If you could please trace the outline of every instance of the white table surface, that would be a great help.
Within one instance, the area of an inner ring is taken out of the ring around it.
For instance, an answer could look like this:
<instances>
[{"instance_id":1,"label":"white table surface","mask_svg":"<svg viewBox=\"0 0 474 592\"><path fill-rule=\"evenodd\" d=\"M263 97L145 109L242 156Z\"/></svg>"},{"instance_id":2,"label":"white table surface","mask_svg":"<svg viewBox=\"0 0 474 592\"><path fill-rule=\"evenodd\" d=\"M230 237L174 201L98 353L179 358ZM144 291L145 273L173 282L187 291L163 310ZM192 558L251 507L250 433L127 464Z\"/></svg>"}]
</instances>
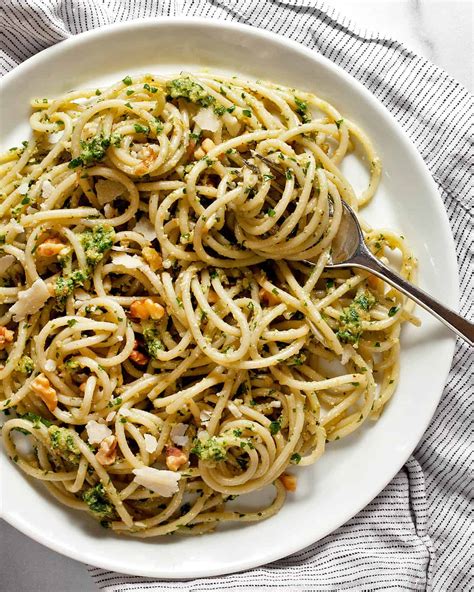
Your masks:
<instances>
[{"instance_id":1,"label":"white table surface","mask_svg":"<svg viewBox=\"0 0 474 592\"><path fill-rule=\"evenodd\" d=\"M469 90L473 91L473 70L472 61L468 56L473 56L473 0L326 0L327 5L335 8L342 14L350 18L361 28L375 31L404 43L408 48L424 56L445 70ZM97 588L89 577L85 567L80 563L60 555L29 539L4 522L0 520L0 589L4 592L96 592Z\"/></svg>"}]
</instances>

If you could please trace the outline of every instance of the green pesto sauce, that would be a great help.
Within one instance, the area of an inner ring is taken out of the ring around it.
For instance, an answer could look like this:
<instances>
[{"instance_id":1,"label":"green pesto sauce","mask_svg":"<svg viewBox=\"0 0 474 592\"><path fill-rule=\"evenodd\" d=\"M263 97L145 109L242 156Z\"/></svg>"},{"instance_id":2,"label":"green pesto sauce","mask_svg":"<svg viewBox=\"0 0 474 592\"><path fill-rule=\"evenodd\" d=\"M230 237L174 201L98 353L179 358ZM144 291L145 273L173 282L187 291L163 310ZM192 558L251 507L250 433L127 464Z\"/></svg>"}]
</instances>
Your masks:
<instances>
[{"instance_id":1,"label":"green pesto sauce","mask_svg":"<svg viewBox=\"0 0 474 592\"><path fill-rule=\"evenodd\" d=\"M31 357L27 355L23 355L18 361L15 369L19 372L20 372L29 376L33 371L34 369L34 363Z\"/></svg>"},{"instance_id":2,"label":"green pesto sauce","mask_svg":"<svg viewBox=\"0 0 474 592\"><path fill-rule=\"evenodd\" d=\"M184 98L193 103L206 107L213 106L214 112L218 115L223 115L226 110L224 106L217 104L216 99L207 93L205 89L199 84L195 82L188 77L185 76L169 81L166 86L166 91L171 99Z\"/></svg>"},{"instance_id":3,"label":"green pesto sauce","mask_svg":"<svg viewBox=\"0 0 474 592\"><path fill-rule=\"evenodd\" d=\"M68 166L70 168L76 168L80 166L86 166L102 160L105 156L107 150L111 145L116 146L120 145L121 138L120 134L114 133L109 136L105 136L101 134L92 138L90 141L81 141L81 154L76 158L71 160Z\"/></svg>"},{"instance_id":4,"label":"green pesto sauce","mask_svg":"<svg viewBox=\"0 0 474 592\"><path fill-rule=\"evenodd\" d=\"M370 292L366 291L360 295L351 303L349 307L344 308L339 320L339 329L336 334L339 340L343 343L357 344L362 334L361 321L369 318L368 312L376 303L376 299Z\"/></svg>"},{"instance_id":5,"label":"green pesto sauce","mask_svg":"<svg viewBox=\"0 0 474 592\"><path fill-rule=\"evenodd\" d=\"M59 427L55 425L51 425L48 429L52 449L60 456L64 458L73 464L77 465L79 461L80 452L74 441L73 433L70 429Z\"/></svg>"},{"instance_id":6,"label":"green pesto sauce","mask_svg":"<svg viewBox=\"0 0 474 592\"><path fill-rule=\"evenodd\" d=\"M111 225L100 224L86 230L80 234L80 241L84 249L88 265L94 267L101 261L106 251L112 247L115 236L115 231Z\"/></svg>"},{"instance_id":7,"label":"green pesto sauce","mask_svg":"<svg viewBox=\"0 0 474 592\"><path fill-rule=\"evenodd\" d=\"M60 276L56 279L54 287L55 291L55 296L59 302L59 303L64 304L68 296L71 295L75 287L83 286L85 281L89 278L89 273L85 270L75 270L69 274Z\"/></svg>"},{"instance_id":8,"label":"green pesto sauce","mask_svg":"<svg viewBox=\"0 0 474 592\"><path fill-rule=\"evenodd\" d=\"M164 346L159 336L159 332L155 324L151 322L143 324L143 335L145 343L145 347L152 358L158 359L158 352L162 351L164 350Z\"/></svg>"},{"instance_id":9,"label":"green pesto sauce","mask_svg":"<svg viewBox=\"0 0 474 592\"><path fill-rule=\"evenodd\" d=\"M116 517L115 509L106 493L102 483L98 483L97 485L86 490L83 495L83 500L88 506L90 511L102 520L107 519L112 519Z\"/></svg>"},{"instance_id":10,"label":"green pesto sauce","mask_svg":"<svg viewBox=\"0 0 474 592\"><path fill-rule=\"evenodd\" d=\"M194 440L191 452L197 455L201 460L208 461L220 461L226 459L226 448L222 440L212 435L208 440L202 441L198 439Z\"/></svg>"},{"instance_id":11,"label":"green pesto sauce","mask_svg":"<svg viewBox=\"0 0 474 592\"><path fill-rule=\"evenodd\" d=\"M115 230L110 225L100 224L91 229L87 229L82 233L78 235L80 241L84 249L87 265L87 269L77 269L68 273L63 272L56 280L54 286L55 292L55 296L61 306L65 304L67 297L71 295L76 287L82 287L86 281L90 278L93 268L101 261L105 253L112 247L115 236ZM65 267L70 265L70 260L65 263Z\"/></svg>"}]
</instances>

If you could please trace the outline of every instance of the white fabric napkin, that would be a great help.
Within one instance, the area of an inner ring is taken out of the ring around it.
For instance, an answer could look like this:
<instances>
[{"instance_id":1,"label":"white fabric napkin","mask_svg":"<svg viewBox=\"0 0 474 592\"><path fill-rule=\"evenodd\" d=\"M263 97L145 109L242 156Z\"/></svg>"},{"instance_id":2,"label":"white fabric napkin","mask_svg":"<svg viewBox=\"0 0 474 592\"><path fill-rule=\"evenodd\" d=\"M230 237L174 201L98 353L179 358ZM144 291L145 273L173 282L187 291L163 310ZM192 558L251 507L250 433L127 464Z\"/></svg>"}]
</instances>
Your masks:
<instances>
[{"instance_id":1,"label":"white fabric napkin","mask_svg":"<svg viewBox=\"0 0 474 592\"><path fill-rule=\"evenodd\" d=\"M4 73L35 53L74 34L103 25L138 18L161 16L200 16L233 20L276 32L303 44L332 60L365 85L392 113L416 145L437 183L448 213L456 243L461 277L461 312L467 316L473 293L472 201L469 150L472 128L472 98L464 88L440 69L395 41L357 28L322 2L307 0L165 0L3 0L0 27L4 34L0 46L1 69ZM91 567L89 572L99 588L108 592L184 590L190 591L263 589L305 591L337 591L407 590L462 591L469 589L472 554L469 542L469 436L472 432L472 400L474 359L467 346L458 342L451 372L437 413L418 448L405 466L379 496L360 513L334 533L297 554L265 566L242 573L187 581L160 581L115 573Z\"/></svg>"}]
</instances>

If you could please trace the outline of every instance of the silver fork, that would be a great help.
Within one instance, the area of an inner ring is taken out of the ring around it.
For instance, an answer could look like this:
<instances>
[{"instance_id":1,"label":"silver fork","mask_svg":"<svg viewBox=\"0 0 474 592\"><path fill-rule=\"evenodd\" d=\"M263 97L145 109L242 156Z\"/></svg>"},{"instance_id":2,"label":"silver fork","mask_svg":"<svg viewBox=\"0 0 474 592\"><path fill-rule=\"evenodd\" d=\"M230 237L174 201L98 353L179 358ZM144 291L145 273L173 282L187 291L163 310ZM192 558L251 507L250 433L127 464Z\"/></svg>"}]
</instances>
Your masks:
<instances>
[{"instance_id":1,"label":"silver fork","mask_svg":"<svg viewBox=\"0 0 474 592\"><path fill-rule=\"evenodd\" d=\"M474 324L441 303L419 288L407 281L385 265L371 253L365 243L363 233L355 213L347 203L342 200L343 208L341 222L337 233L332 243L332 250L331 263L326 265L326 269L353 268L358 268L368 271L396 288L429 312L472 346L474 345ZM265 163L276 176L276 186L282 188L278 181L285 178L284 173L269 159L253 151L252 155ZM259 171L256 166L244 160L244 164L259 175ZM303 262L315 266L314 262L307 260Z\"/></svg>"}]
</instances>

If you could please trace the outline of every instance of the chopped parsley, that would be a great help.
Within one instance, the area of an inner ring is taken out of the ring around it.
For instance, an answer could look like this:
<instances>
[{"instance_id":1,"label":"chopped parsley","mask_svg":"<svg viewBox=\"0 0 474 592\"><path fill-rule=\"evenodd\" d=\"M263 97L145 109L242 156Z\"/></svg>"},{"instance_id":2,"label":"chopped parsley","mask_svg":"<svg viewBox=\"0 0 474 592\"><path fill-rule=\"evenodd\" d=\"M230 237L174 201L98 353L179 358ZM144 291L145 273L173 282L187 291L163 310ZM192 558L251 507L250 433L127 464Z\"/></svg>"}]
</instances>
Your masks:
<instances>
[{"instance_id":1,"label":"chopped parsley","mask_svg":"<svg viewBox=\"0 0 474 592\"><path fill-rule=\"evenodd\" d=\"M222 105L218 105L214 106L214 111L217 115L221 116L226 112L226 108Z\"/></svg>"},{"instance_id":2,"label":"chopped parsley","mask_svg":"<svg viewBox=\"0 0 474 592\"><path fill-rule=\"evenodd\" d=\"M252 115L252 113L250 109L243 109L242 112L245 117L249 117L249 119Z\"/></svg>"},{"instance_id":3,"label":"chopped parsley","mask_svg":"<svg viewBox=\"0 0 474 592\"><path fill-rule=\"evenodd\" d=\"M339 129L341 125L344 121L343 119L339 119L341 120L337 120L335 123L338 129Z\"/></svg>"},{"instance_id":4,"label":"chopped parsley","mask_svg":"<svg viewBox=\"0 0 474 592\"><path fill-rule=\"evenodd\" d=\"M369 292L365 292L360 295L354 300L354 304L358 305L363 311L368 311L375 305L376 301L374 296Z\"/></svg>"},{"instance_id":5,"label":"chopped parsley","mask_svg":"<svg viewBox=\"0 0 474 592\"><path fill-rule=\"evenodd\" d=\"M303 123L307 123L308 122L312 119L308 116L307 112L308 110L308 106L306 102L299 98L295 96L294 98L296 106L297 106L296 112L302 117Z\"/></svg>"},{"instance_id":6,"label":"chopped parsley","mask_svg":"<svg viewBox=\"0 0 474 592\"><path fill-rule=\"evenodd\" d=\"M298 453L293 453L290 459L293 464L299 464L301 460L301 455Z\"/></svg>"},{"instance_id":7,"label":"chopped parsley","mask_svg":"<svg viewBox=\"0 0 474 592\"><path fill-rule=\"evenodd\" d=\"M158 90L158 88L157 87L153 87L151 86L147 83L146 82L143 86L143 88L149 92L153 93L154 95Z\"/></svg>"},{"instance_id":8,"label":"chopped parsley","mask_svg":"<svg viewBox=\"0 0 474 592\"><path fill-rule=\"evenodd\" d=\"M361 324L361 320L368 318L367 312L375 305L376 301L375 297L369 292L365 292L356 297L349 307L344 308L343 312L340 317L340 327L336 334L339 340L343 343L350 343L356 345L358 342L362 333Z\"/></svg>"},{"instance_id":9,"label":"chopped parsley","mask_svg":"<svg viewBox=\"0 0 474 592\"><path fill-rule=\"evenodd\" d=\"M126 76L122 81L124 84L128 86L132 84L133 82L131 77L130 76Z\"/></svg>"},{"instance_id":10,"label":"chopped parsley","mask_svg":"<svg viewBox=\"0 0 474 592\"><path fill-rule=\"evenodd\" d=\"M164 127L164 125L160 118L156 117L155 120L155 132L157 135L161 133L163 131Z\"/></svg>"},{"instance_id":11,"label":"chopped parsley","mask_svg":"<svg viewBox=\"0 0 474 592\"><path fill-rule=\"evenodd\" d=\"M52 426L52 424L49 420L31 412L28 412L20 416L21 418L29 421L33 423L33 428L37 429L40 427L40 423L48 427Z\"/></svg>"},{"instance_id":12,"label":"chopped parsley","mask_svg":"<svg viewBox=\"0 0 474 592\"><path fill-rule=\"evenodd\" d=\"M276 421L272 421L269 426L270 433L273 435L277 434L281 429L281 422L278 420L274 420Z\"/></svg>"},{"instance_id":13,"label":"chopped parsley","mask_svg":"<svg viewBox=\"0 0 474 592\"><path fill-rule=\"evenodd\" d=\"M143 133L148 134L150 130L150 129L148 126L139 124L134 124L134 128L136 133Z\"/></svg>"},{"instance_id":14,"label":"chopped parsley","mask_svg":"<svg viewBox=\"0 0 474 592\"><path fill-rule=\"evenodd\" d=\"M397 312L399 309L399 307L398 306L394 306L389 309L388 314L389 317L393 317Z\"/></svg>"}]
</instances>

